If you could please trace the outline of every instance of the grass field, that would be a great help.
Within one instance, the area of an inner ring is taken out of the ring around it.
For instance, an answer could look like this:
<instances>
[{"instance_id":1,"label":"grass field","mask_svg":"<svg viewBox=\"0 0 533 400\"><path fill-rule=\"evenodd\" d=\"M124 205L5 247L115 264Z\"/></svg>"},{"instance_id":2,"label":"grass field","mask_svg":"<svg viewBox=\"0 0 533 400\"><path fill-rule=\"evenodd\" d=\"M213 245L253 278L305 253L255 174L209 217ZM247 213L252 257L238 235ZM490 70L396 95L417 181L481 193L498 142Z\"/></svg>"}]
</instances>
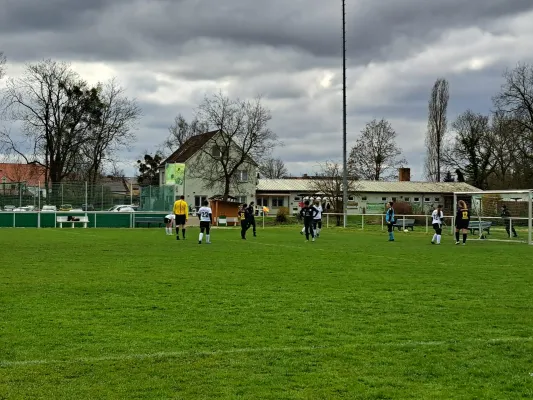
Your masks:
<instances>
[{"instance_id":1,"label":"grass field","mask_svg":"<svg viewBox=\"0 0 533 400\"><path fill-rule=\"evenodd\" d=\"M388 243L386 233L326 229L316 243L305 243L297 227L258 230L259 237L241 241L238 230L223 229L212 232L212 245L197 245L197 229L190 229L185 242L164 235L164 229L0 229L2 251L0 255L0 399L338 399L533 399L533 247L524 244L472 241L466 246L455 246L449 234L440 246L429 245L430 234L400 232L395 243Z\"/></svg>"}]
</instances>

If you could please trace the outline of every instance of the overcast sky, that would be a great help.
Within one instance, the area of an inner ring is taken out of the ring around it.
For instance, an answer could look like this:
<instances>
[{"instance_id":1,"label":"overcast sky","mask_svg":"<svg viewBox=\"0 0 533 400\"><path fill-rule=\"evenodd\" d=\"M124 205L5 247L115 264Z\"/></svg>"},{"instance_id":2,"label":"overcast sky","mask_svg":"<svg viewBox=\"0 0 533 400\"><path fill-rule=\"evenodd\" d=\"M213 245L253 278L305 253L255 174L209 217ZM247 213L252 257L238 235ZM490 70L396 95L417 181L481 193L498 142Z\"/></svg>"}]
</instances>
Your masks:
<instances>
[{"instance_id":1,"label":"overcast sky","mask_svg":"<svg viewBox=\"0 0 533 400\"><path fill-rule=\"evenodd\" d=\"M3 2L0 12L0 48L8 58L8 76L19 76L25 63L50 58L71 62L74 69L91 82L115 77L127 90L128 96L138 99L144 114L138 128L137 141L130 152L122 154L127 175L134 173L133 162L145 151L154 151L168 134L167 128L179 112L189 119L204 95L222 90L232 97L251 98L260 94L273 116L271 127L285 143L273 153L284 160L291 174L313 173L318 163L329 159L342 160L342 50L341 2L328 0L166 0L16 0ZM500 89L502 72L520 61L533 62L533 0L347 0L348 96L348 147L352 145L364 124L374 118L387 118L398 133L398 141L416 179L422 179L428 95L436 78L445 77L450 83L449 120L467 108L487 113L491 106L491 96Z\"/></svg>"}]
</instances>

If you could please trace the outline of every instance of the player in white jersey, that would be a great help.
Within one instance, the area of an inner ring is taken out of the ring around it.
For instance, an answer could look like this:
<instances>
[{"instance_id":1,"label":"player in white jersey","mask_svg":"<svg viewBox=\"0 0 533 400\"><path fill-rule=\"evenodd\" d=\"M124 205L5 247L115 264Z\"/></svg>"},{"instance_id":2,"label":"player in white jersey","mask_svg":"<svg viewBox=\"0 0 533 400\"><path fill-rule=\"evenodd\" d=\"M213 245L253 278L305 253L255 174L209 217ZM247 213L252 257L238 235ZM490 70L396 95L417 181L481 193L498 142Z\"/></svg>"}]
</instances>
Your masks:
<instances>
[{"instance_id":1,"label":"player in white jersey","mask_svg":"<svg viewBox=\"0 0 533 400\"><path fill-rule=\"evenodd\" d=\"M175 215L173 214L169 214L164 217L164 222L166 225L166 235L173 235L173 227L175 219Z\"/></svg>"},{"instance_id":2,"label":"player in white jersey","mask_svg":"<svg viewBox=\"0 0 533 400\"><path fill-rule=\"evenodd\" d=\"M203 235L205 230L206 236L206 243L211 245L210 238L210 228L212 221L212 210L208 205L208 201L204 201L202 207L199 209L197 214L200 220L200 225L199 244L202 244Z\"/></svg>"},{"instance_id":3,"label":"player in white jersey","mask_svg":"<svg viewBox=\"0 0 533 400\"><path fill-rule=\"evenodd\" d=\"M323 209L318 200L315 200L314 208L318 210L318 212L315 216L313 222L313 228L315 236L315 237L319 237L322 226L322 219L321 221Z\"/></svg>"},{"instance_id":4,"label":"player in white jersey","mask_svg":"<svg viewBox=\"0 0 533 400\"><path fill-rule=\"evenodd\" d=\"M432 213L432 225L435 232L432 239L431 243L433 244L437 244L439 245L441 241L442 229L443 220L444 216L442 209L442 205L438 205L438 206Z\"/></svg>"}]
</instances>

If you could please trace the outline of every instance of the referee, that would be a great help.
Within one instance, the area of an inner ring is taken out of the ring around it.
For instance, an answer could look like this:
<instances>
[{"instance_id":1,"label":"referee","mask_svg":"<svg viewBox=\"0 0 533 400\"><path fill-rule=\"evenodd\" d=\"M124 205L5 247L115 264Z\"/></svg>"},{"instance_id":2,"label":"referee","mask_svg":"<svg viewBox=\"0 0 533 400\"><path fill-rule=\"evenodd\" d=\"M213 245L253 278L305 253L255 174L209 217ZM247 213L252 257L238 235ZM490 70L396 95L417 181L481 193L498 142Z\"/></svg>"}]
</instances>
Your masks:
<instances>
[{"instance_id":1,"label":"referee","mask_svg":"<svg viewBox=\"0 0 533 400\"><path fill-rule=\"evenodd\" d=\"M176 232L177 236L176 235L176 240L180 240L179 233L180 226L181 226L183 239L185 239L185 234L186 232L185 225L188 219L188 205L184 200L184 196L182 195L179 200L175 201L173 208L173 212L175 215Z\"/></svg>"}]
</instances>

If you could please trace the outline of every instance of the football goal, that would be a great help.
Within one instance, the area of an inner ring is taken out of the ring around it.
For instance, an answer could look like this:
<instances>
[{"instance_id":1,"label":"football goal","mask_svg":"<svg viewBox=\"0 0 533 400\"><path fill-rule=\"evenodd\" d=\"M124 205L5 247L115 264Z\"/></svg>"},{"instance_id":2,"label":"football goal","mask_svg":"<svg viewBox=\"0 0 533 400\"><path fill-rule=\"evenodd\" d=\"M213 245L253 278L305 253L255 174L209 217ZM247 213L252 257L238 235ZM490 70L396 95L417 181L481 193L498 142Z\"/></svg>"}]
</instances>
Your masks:
<instances>
[{"instance_id":1,"label":"football goal","mask_svg":"<svg viewBox=\"0 0 533 400\"><path fill-rule=\"evenodd\" d=\"M518 242L533 244L532 231L532 200L533 190L507 190L505 191L461 192L454 192L454 225L457 212L457 203L461 200L465 201L470 211L470 218L469 230L472 238L483 240L492 240Z\"/></svg>"}]
</instances>

